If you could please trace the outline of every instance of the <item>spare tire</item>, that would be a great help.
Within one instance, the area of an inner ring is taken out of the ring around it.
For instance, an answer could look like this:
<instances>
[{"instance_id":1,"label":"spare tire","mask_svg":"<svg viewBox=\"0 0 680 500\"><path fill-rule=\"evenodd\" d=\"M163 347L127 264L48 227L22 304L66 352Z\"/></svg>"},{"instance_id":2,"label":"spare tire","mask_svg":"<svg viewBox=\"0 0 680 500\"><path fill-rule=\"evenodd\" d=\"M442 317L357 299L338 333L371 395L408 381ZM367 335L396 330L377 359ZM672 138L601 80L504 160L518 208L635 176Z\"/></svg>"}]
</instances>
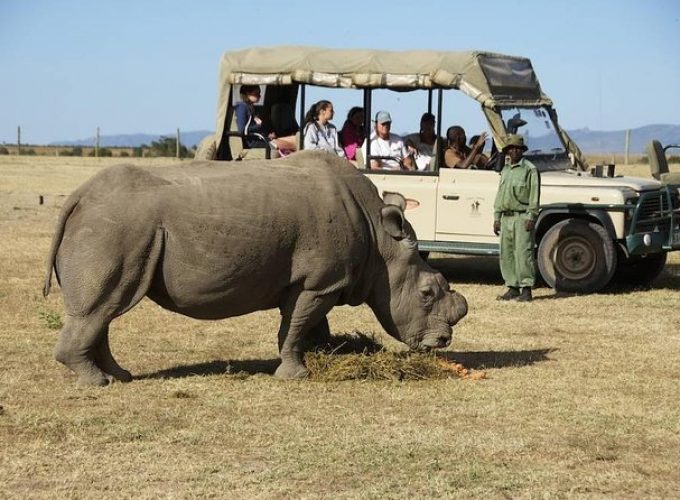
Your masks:
<instances>
[{"instance_id":1,"label":"spare tire","mask_svg":"<svg viewBox=\"0 0 680 500\"><path fill-rule=\"evenodd\" d=\"M541 274L546 283L557 291L573 293L591 293L599 291L611 281L617 266L617 256L613 241L603 227L595 223L579 219L568 219L558 223L549 229L541 240L538 250L537 262Z\"/></svg>"}]
</instances>

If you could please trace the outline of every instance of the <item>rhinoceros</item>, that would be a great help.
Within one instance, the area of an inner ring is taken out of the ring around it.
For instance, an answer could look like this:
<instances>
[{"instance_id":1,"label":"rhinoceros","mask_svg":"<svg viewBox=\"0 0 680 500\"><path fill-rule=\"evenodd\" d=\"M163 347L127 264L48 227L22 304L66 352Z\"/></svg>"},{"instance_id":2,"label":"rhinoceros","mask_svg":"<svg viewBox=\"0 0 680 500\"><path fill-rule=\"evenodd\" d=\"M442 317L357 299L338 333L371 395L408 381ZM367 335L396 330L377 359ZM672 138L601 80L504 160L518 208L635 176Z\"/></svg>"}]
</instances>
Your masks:
<instances>
[{"instance_id":1,"label":"rhinoceros","mask_svg":"<svg viewBox=\"0 0 680 500\"><path fill-rule=\"evenodd\" d=\"M465 298L449 288L447 280L419 257L416 235L404 215L404 198L394 194L384 194L385 204L372 183L345 160L323 152L301 152L284 159L241 162L194 162L186 165L148 168L119 164L102 170L69 195L62 208L51 245L43 293L49 294L53 268L62 292L66 318L54 350L54 357L76 373L80 385L105 385L114 380L131 381L133 376L113 359L108 342L109 323L135 306L145 295L165 309L198 319L221 319L278 307L282 316L278 337L281 362L274 375L281 378L301 378L309 374L303 360L305 342L323 339L330 334L326 315L335 305L367 303L387 333L414 349L444 348L451 342L452 328L468 311Z\"/></svg>"}]
</instances>

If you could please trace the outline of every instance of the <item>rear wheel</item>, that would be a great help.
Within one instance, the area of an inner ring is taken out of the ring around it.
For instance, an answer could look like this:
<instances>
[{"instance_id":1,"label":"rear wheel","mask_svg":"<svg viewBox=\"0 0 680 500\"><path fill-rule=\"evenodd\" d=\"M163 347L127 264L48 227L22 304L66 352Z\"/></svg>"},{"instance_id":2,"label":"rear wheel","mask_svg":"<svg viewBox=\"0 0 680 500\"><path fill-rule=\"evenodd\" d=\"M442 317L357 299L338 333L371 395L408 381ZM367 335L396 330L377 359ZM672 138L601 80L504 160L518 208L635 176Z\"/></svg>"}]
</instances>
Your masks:
<instances>
[{"instance_id":1,"label":"rear wheel","mask_svg":"<svg viewBox=\"0 0 680 500\"><path fill-rule=\"evenodd\" d=\"M569 219L560 222L549 229L540 242L537 260L540 272L546 283L557 291L573 293L592 293L600 290L610 282L616 268L617 256L613 242L603 227L594 223L578 219Z\"/></svg>"},{"instance_id":2,"label":"rear wheel","mask_svg":"<svg viewBox=\"0 0 680 500\"><path fill-rule=\"evenodd\" d=\"M614 279L619 283L632 286L649 286L658 276L663 270L665 266L667 257L667 253L663 252L664 253L650 254L643 256L633 256L625 260L620 260L617 267Z\"/></svg>"}]
</instances>

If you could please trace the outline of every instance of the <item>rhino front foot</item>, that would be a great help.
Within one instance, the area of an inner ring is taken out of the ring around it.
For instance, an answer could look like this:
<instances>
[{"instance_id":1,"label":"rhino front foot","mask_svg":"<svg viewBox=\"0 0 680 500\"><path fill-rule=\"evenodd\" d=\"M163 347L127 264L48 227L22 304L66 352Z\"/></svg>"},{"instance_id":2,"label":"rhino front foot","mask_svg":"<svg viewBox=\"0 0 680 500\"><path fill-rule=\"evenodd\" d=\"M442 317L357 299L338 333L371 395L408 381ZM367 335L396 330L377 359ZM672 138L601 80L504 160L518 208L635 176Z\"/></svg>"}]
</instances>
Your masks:
<instances>
[{"instance_id":1,"label":"rhino front foot","mask_svg":"<svg viewBox=\"0 0 680 500\"><path fill-rule=\"evenodd\" d=\"M281 365L276 369L274 376L281 379L299 379L308 377L310 372L302 363L289 361L282 361Z\"/></svg>"}]
</instances>

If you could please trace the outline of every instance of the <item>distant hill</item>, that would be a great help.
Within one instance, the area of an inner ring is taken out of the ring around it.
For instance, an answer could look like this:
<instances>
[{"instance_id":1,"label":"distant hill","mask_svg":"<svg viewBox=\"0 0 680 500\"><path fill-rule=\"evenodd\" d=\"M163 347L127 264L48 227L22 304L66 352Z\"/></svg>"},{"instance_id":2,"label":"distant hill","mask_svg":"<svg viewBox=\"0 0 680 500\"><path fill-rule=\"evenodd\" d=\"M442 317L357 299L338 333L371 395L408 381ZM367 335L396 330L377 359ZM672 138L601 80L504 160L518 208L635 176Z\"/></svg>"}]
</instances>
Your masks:
<instances>
[{"instance_id":1,"label":"distant hill","mask_svg":"<svg viewBox=\"0 0 680 500\"><path fill-rule=\"evenodd\" d=\"M137 147L144 144L149 145L154 141L158 141L162 137L175 137L177 132L159 135L139 133L135 134L103 135L100 136L100 147ZM202 139L213 132L207 130L183 132L180 129L180 143L189 148L199 144ZM85 139L56 141L47 145L51 146L95 146L96 137L90 137Z\"/></svg>"},{"instance_id":2,"label":"distant hill","mask_svg":"<svg viewBox=\"0 0 680 500\"><path fill-rule=\"evenodd\" d=\"M586 128L582 129L569 130L568 133L585 154L623 154L625 149L625 130L613 131L596 131ZM631 129L631 154L643 154L646 144L653 139L658 139L663 145L672 144L680 144L680 125L667 125L657 124ZM136 147L144 144L149 145L153 141L158 141L161 135L141 134L111 135L100 136L100 147ZM181 132L180 142L190 148L199 143L205 136L213 133L210 131L203 130L199 131ZM94 146L95 138L91 137L87 139L58 141L48 144L52 146ZM162 136L175 137L174 132Z\"/></svg>"},{"instance_id":3,"label":"distant hill","mask_svg":"<svg viewBox=\"0 0 680 500\"><path fill-rule=\"evenodd\" d=\"M567 131L569 135L584 153L617 153L621 154L625 152L625 130L615 131L593 131L586 128ZM680 125L667 125L657 124L631 129L630 154L643 154L646 145L653 139L659 140L663 145L672 144L680 144Z\"/></svg>"}]
</instances>

